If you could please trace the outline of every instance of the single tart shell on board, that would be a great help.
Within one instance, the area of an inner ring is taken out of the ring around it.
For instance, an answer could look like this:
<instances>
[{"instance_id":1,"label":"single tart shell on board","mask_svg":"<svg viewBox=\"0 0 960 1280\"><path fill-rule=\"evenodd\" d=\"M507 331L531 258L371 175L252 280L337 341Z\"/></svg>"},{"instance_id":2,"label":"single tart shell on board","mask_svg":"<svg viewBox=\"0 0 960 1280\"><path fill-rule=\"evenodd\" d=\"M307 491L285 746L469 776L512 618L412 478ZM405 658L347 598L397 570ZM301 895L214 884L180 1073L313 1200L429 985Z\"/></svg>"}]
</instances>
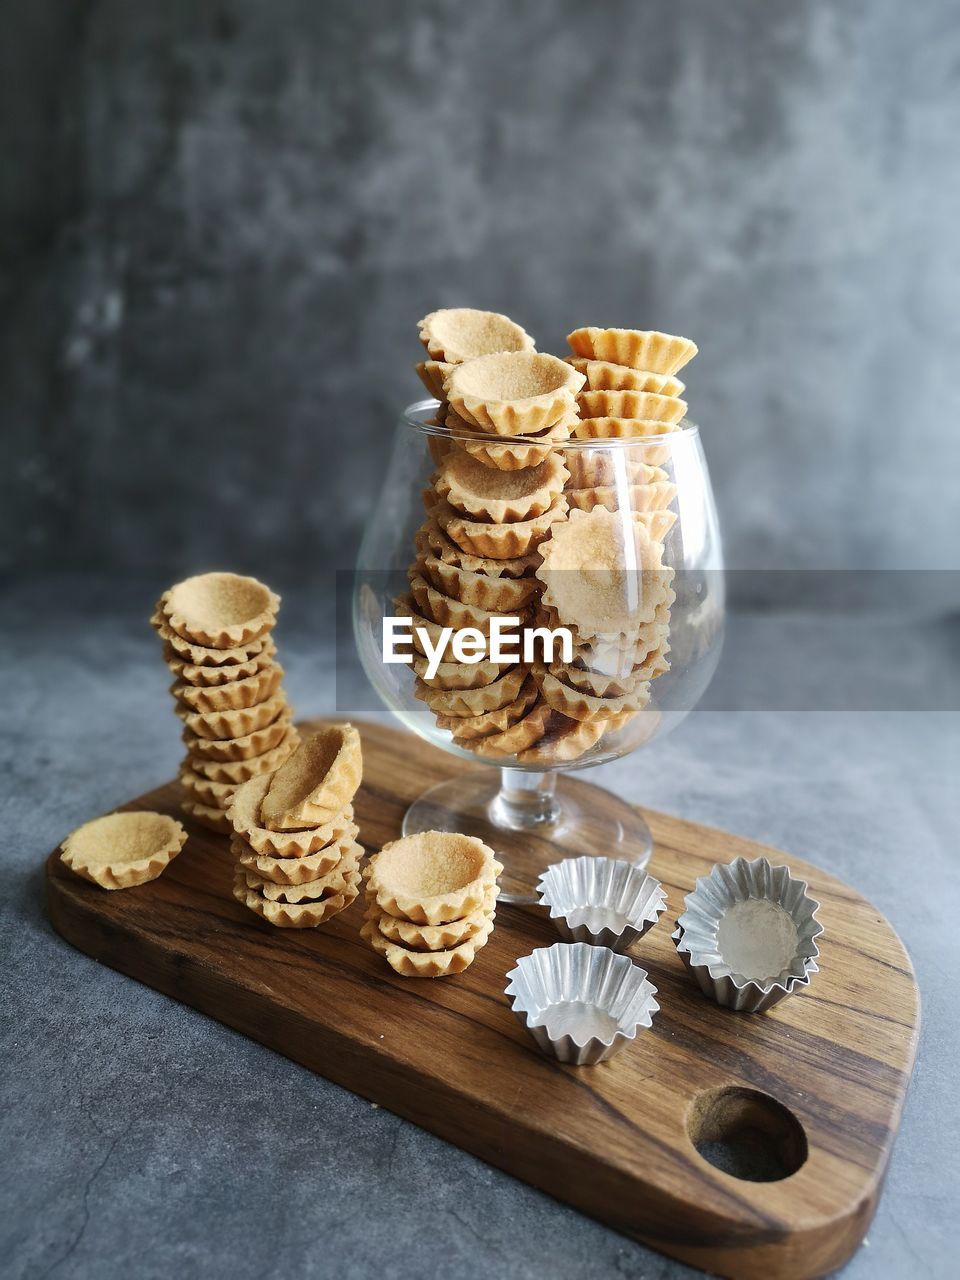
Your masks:
<instances>
[{"instance_id":1,"label":"single tart shell on board","mask_svg":"<svg viewBox=\"0 0 960 1280\"><path fill-rule=\"evenodd\" d=\"M456 364L490 353L534 350L535 340L505 314L468 308L446 308L429 313L419 323L419 336L432 360Z\"/></svg>"},{"instance_id":2,"label":"single tart shell on board","mask_svg":"<svg viewBox=\"0 0 960 1280\"><path fill-rule=\"evenodd\" d=\"M553 527L550 537L539 546L543 562L536 572L544 587L542 606L553 609L562 624L576 628L581 638L601 634L625 634L653 620L658 606L666 600L673 571L662 565L660 544L651 538L641 515L615 514L602 507L589 512L573 510L566 521Z\"/></svg>"},{"instance_id":3,"label":"single tart shell on board","mask_svg":"<svg viewBox=\"0 0 960 1280\"><path fill-rule=\"evenodd\" d=\"M182 824L169 816L149 811L110 814L92 821L72 832L62 844L61 861L78 875L109 890L132 887L154 880L180 852L187 838L187 833Z\"/></svg>"},{"instance_id":4,"label":"single tart shell on board","mask_svg":"<svg viewBox=\"0 0 960 1280\"><path fill-rule=\"evenodd\" d=\"M189 578L169 589L161 598L161 608L172 630L197 645L223 649L240 647L258 639L273 626L280 598L257 579L231 573L209 573Z\"/></svg>"},{"instance_id":5,"label":"single tart shell on board","mask_svg":"<svg viewBox=\"0 0 960 1280\"><path fill-rule=\"evenodd\" d=\"M405 837L389 843L369 860L367 875L368 885L381 909L390 915L424 925L440 925L459 919L482 907L487 893L503 870L491 849L477 838L455 833L432 831Z\"/></svg>"},{"instance_id":6,"label":"single tart shell on board","mask_svg":"<svg viewBox=\"0 0 960 1280\"><path fill-rule=\"evenodd\" d=\"M613 328L584 327L570 333L567 340L574 355L589 360L603 361L640 370L667 375L675 374L696 355L698 349L693 342L685 338L656 331L643 331Z\"/></svg>"},{"instance_id":7,"label":"single tart shell on board","mask_svg":"<svg viewBox=\"0 0 960 1280\"><path fill-rule=\"evenodd\" d=\"M523 436L544 430L576 411L576 395L583 386L585 377L564 361L549 355L533 352L519 352L484 356L455 367L446 379L445 388L451 409L468 423L500 436Z\"/></svg>"},{"instance_id":8,"label":"single tart shell on board","mask_svg":"<svg viewBox=\"0 0 960 1280\"><path fill-rule=\"evenodd\" d=\"M362 753L359 733L352 725L345 723L325 727L304 741L273 777L260 809L261 823L270 830L286 831L318 826L331 821L352 801L362 779Z\"/></svg>"}]
</instances>

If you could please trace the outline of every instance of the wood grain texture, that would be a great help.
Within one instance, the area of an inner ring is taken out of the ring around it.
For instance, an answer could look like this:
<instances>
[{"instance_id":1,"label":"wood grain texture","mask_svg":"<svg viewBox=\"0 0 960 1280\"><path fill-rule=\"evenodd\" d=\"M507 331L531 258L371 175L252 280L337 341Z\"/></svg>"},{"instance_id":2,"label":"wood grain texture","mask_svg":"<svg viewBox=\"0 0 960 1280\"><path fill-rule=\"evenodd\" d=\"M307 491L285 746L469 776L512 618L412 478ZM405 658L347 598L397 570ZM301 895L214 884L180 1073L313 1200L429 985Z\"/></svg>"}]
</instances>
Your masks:
<instances>
[{"instance_id":1,"label":"wood grain texture","mask_svg":"<svg viewBox=\"0 0 960 1280\"><path fill-rule=\"evenodd\" d=\"M745 839L648 811L655 846L651 870L668 889L668 912L630 954L649 971L662 1007L653 1027L608 1064L579 1070L542 1057L503 997L504 976L519 956L558 937L536 910L502 907L490 943L462 976L436 981L400 979L359 939L362 899L319 931L274 929L234 902L228 841L184 820L192 834L184 850L159 880L133 890L108 893L72 875L53 852L47 863L49 910L54 927L78 949L225 1023L662 1252L727 1277L809 1277L831 1272L853 1253L873 1216L912 1070L919 1028L919 997L908 956L888 921L849 887L810 864ZM714 862L763 855L790 866L822 903L821 970L808 990L758 1017L720 1010L704 999L679 961L670 937L684 895ZM802 1125L809 1153L800 1170L779 1181L747 1182L706 1163L689 1139L685 1123L705 1092L729 1087L747 1088L780 1101ZM406 733L378 726L362 726L366 778L355 804L362 842L370 851L397 836L404 809L425 787L470 767ZM179 785L171 782L125 807L179 813Z\"/></svg>"}]
</instances>

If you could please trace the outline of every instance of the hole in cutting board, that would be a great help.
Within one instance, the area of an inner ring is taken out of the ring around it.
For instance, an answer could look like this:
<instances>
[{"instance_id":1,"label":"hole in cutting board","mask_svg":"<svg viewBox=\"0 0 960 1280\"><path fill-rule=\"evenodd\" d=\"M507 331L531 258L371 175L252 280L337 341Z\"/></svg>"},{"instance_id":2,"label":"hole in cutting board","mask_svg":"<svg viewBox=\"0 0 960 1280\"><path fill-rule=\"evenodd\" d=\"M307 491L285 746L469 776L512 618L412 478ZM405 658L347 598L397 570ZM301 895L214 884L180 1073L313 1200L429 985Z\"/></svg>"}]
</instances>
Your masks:
<instances>
[{"instance_id":1,"label":"hole in cutting board","mask_svg":"<svg viewBox=\"0 0 960 1280\"><path fill-rule=\"evenodd\" d=\"M778 1181L790 1176L799 1170L806 1160L808 1151L806 1136L801 1124L787 1108L768 1095L738 1087L728 1087L702 1093L693 1100L687 1114L686 1122L687 1134L699 1154L709 1163L736 1178L758 1182Z\"/></svg>"}]
</instances>

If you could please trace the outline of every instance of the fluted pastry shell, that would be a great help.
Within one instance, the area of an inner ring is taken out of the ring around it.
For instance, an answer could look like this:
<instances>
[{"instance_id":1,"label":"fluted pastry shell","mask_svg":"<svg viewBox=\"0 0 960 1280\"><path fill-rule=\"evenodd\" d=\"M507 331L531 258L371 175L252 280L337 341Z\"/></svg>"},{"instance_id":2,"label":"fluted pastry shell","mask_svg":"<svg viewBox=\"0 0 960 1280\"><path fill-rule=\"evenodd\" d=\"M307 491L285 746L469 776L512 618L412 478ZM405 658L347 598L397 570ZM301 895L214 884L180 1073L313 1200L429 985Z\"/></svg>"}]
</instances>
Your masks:
<instances>
[{"instance_id":1,"label":"fluted pastry shell","mask_svg":"<svg viewBox=\"0 0 960 1280\"><path fill-rule=\"evenodd\" d=\"M453 367L450 363L431 359L417 364L415 368L418 376L430 395L441 402L445 399L443 383L445 378Z\"/></svg>"},{"instance_id":2,"label":"fluted pastry shell","mask_svg":"<svg viewBox=\"0 0 960 1280\"><path fill-rule=\"evenodd\" d=\"M494 919L498 888L495 883L487 891L481 908L457 920L438 925L422 925L394 917L381 910L374 895L367 891L368 905L368 917L377 925L382 936L387 940L415 951L439 951L452 949L479 933L489 921Z\"/></svg>"},{"instance_id":3,"label":"fluted pastry shell","mask_svg":"<svg viewBox=\"0 0 960 1280\"><path fill-rule=\"evenodd\" d=\"M467 664L452 662L441 662L432 676L428 676L428 659L415 653L411 665L420 682L432 689L445 690L462 690L477 689L498 679L515 664L512 663L495 663L487 661Z\"/></svg>"},{"instance_id":4,"label":"fluted pastry shell","mask_svg":"<svg viewBox=\"0 0 960 1280\"><path fill-rule=\"evenodd\" d=\"M206 804L192 799L187 795L181 801L181 809L197 823L218 834L229 835L232 829L228 818L224 810L218 806Z\"/></svg>"},{"instance_id":5,"label":"fluted pastry shell","mask_svg":"<svg viewBox=\"0 0 960 1280\"><path fill-rule=\"evenodd\" d=\"M285 726L285 731L275 746L264 749L261 753L250 756L241 756L227 760L188 755L184 762L185 767L195 774L216 783L238 784L262 773L271 773L279 767L300 742L299 732L288 719Z\"/></svg>"},{"instance_id":6,"label":"fluted pastry shell","mask_svg":"<svg viewBox=\"0 0 960 1280\"><path fill-rule=\"evenodd\" d=\"M634 713L643 709L650 700L649 683L641 682L628 694L617 697L596 697L567 685L542 667L534 666L533 676L545 701L556 711L570 719L585 721L594 719L609 720L628 712Z\"/></svg>"},{"instance_id":7,"label":"fluted pastry shell","mask_svg":"<svg viewBox=\"0 0 960 1280\"><path fill-rule=\"evenodd\" d=\"M629 440L638 442L632 447L637 451L664 447L658 438L673 434L679 429L677 424L653 419L605 416L581 419L574 431L576 438L582 440ZM650 455L643 455L640 460L659 467L661 461L659 455L651 462Z\"/></svg>"},{"instance_id":8,"label":"fluted pastry shell","mask_svg":"<svg viewBox=\"0 0 960 1280\"><path fill-rule=\"evenodd\" d=\"M419 337L432 359L456 364L492 353L511 351L533 351L535 340L505 314L467 308L447 308L428 313L419 323Z\"/></svg>"},{"instance_id":9,"label":"fluted pastry shell","mask_svg":"<svg viewBox=\"0 0 960 1280\"><path fill-rule=\"evenodd\" d=\"M626 634L653 620L657 609L667 598L674 571L662 565L662 546L650 536L644 514L632 514L629 519L600 507L588 512L574 510L563 524L555 526L551 537L541 545L542 563L536 575L544 585L542 604L554 610L561 624L576 628L581 639L600 634ZM625 529L633 533L629 551L624 542Z\"/></svg>"},{"instance_id":10,"label":"fluted pastry shell","mask_svg":"<svg viewBox=\"0 0 960 1280\"><path fill-rule=\"evenodd\" d=\"M431 645L435 648L441 641L443 626L421 613L411 594L396 597L393 603L395 616L410 619L411 627L410 642L415 655L428 656L420 631L425 632ZM482 625L477 628L489 639L489 623L485 629ZM504 633L503 638L505 644L514 634L512 630ZM516 632L518 638L520 633L518 628Z\"/></svg>"},{"instance_id":11,"label":"fluted pastry shell","mask_svg":"<svg viewBox=\"0 0 960 1280\"><path fill-rule=\"evenodd\" d=\"M234 648L220 648L198 645L180 635L172 629L158 605L150 619L150 624L168 647L187 663L203 666L227 666L247 662L261 653L269 642L268 637L261 637L245 645Z\"/></svg>"},{"instance_id":12,"label":"fluted pastry shell","mask_svg":"<svg viewBox=\"0 0 960 1280\"><path fill-rule=\"evenodd\" d=\"M519 557L497 559L471 554L452 541L436 521L435 517L431 517L421 527L416 535L418 547L426 544L443 563L455 565L469 572L483 573L489 576L501 575L516 578L526 575L540 563L539 555L535 551Z\"/></svg>"},{"instance_id":13,"label":"fluted pastry shell","mask_svg":"<svg viewBox=\"0 0 960 1280\"><path fill-rule=\"evenodd\" d=\"M640 662L622 672L610 674L574 664L556 663L548 665L549 673L574 689L599 697L618 697L631 694L641 683L659 678L671 668L667 654L670 648L668 640L664 637L657 646Z\"/></svg>"},{"instance_id":14,"label":"fluted pastry shell","mask_svg":"<svg viewBox=\"0 0 960 1280\"><path fill-rule=\"evenodd\" d=\"M370 858L364 874L368 887L382 910L393 916L424 925L438 925L459 919L482 907L486 894L503 870L492 849L477 838L457 833L431 831L410 835L389 843Z\"/></svg>"},{"instance_id":15,"label":"fluted pastry shell","mask_svg":"<svg viewBox=\"0 0 960 1280\"><path fill-rule=\"evenodd\" d=\"M261 805L272 784L273 776L265 773L240 785L235 792L228 810L233 831L245 841L255 853L281 858L304 857L337 842L353 825L353 808L349 802L326 822L298 830L275 831L263 826L260 815Z\"/></svg>"},{"instance_id":16,"label":"fluted pastry shell","mask_svg":"<svg viewBox=\"0 0 960 1280\"><path fill-rule=\"evenodd\" d=\"M247 888L256 892L269 901L288 903L292 905L319 900L345 891L353 875L357 873L364 854L363 848L354 840L344 838L338 845L342 850L342 855L338 863L326 873L310 880L302 881L296 885L282 884L261 876L247 867L243 868Z\"/></svg>"},{"instance_id":17,"label":"fluted pastry shell","mask_svg":"<svg viewBox=\"0 0 960 1280\"><path fill-rule=\"evenodd\" d=\"M579 721L562 715L552 709L547 719L543 737L531 747L519 753L517 757L519 763L534 763L551 764L567 762L579 758L595 745L606 731L603 720Z\"/></svg>"},{"instance_id":18,"label":"fluted pastry shell","mask_svg":"<svg viewBox=\"0 0 960 1280\"><path fill-rule=\"evenodd\" d=\"M452 715L435 712L437 726L442 729L449 730L460 745L466 745L471 751L475 740L503 733L523 718L537 701L537 685L526 675L520 692L514 700L496 709L474 715Z\"/></svg>"},{"instance_id":19,"label":"fluted pastry shell","mask_svg":"<svg viewBox=\"0 0 960 1280\"><path fill-rule=\"evenodd\" d=\"M521 754L543 738L547 730L551 712L550 706L542 700L538 699L524 717L503 731L464 744L467 749L480 756L501 759Z\"/></svg>"},{"instance_id":20,"label":"fluted pastry shell","mask_svg":"<svg viewBox=\"0 0 960 1280\"><path fill-rule=\"evenodd\" d=\"M76 874L108 890L128 888L143 884L157 878L182 849L187 839L187 832L180 822L168 815L147 811L108 814L82 825L68 835L61 845L60 860Z\"/></svg>"},{"instance_id":21,"label":"fluted pastry shell","mask_svg":"<svg viewBox=\"0 0 960 1280\"><path fill-rule=\"evenodd\" d=\"M446 378L444 386L450 406L463 420L496 435L514 437L540 432L576 412L576 393L583 387L584 377L557 357L535 352L512 352L485 356L456 366Z\"/></svg>"},{"instance_id":22,"label":"fluted pastry shell","mask_svg":"<svg viewBox=\"0 0 960 1280\"><path fill-rule=\"evenodd\" d=\"M224 739L213 739L195 735L185 729L181 736L192 759L190 763L194 771L206 772L197 768L195 761L200 759L224 762L247 761L252 757L261 756L281 744L290 730L292 711L286 704L278 718L268 725L242 736ZM221 775L215 780L223 780Z\"/></svg>"},{"instance_id":23,"label":"fluted pastry shell","mask_svg":"<svg viewBox=\"0 0 960 1280\"><path fill-rule=\"evenodd\" d=\"M272 777L271 784L261 802L260 816L263 827L276 831L296 830L321 825L332 820L352 801L362 779L362 753L359 733L350 723L328 725L306 739Z\"/></svg>"},{"instance_id":24,"label":"fluted pastry shell","mask_svg":"<svg viewBox=\"0 0 960 1280\"><path fill-rule=\"evenodd\" d=\"M264 584L253 578L232 573L209 573L191 577L171 587L161 598L161 610L172 630L193 644L221 649L239 648L259 639L274 625L280 598Z\"/></svg>"},{"instance_id":25,"label":"fluted pastry shell","mask_svg":"<svg viewBox=\"0 0 960 1280\"><path fill-rule=\"evenodd\" d=\"M468 519L457 512L441 499L435 511L436 520L453 542L472 555L496 559L517 558L528 555L548 536L554 522L566 520L567 504L562 496L558 496L550 508L533 519L503 525Z\"/></svg>"},{"instance_id":26,"label":"fluted pastry shell","mask_svg":"<svg viewBox=\"0 0 960 1280\"><path fill-rule=\"evenodd\" d=\"M470 966L479 950L485 945L494 927L493 918L487 920L483 927L468 939L452 949L443 951L414 951L390 941L383 936L374 920L366 919L361 929L361 935L378 953L382 954L392 969L400 976L422 978L438 978L462 973Z\"/></svg>"},{"instance_id":27,"label":"fluted pastry shell","mask_svg":"<svg viewBox=\"0 0 960 1280\"><path fill-rule=\"evenodd\" d=\"M288 706L285 694L282 690L260 703L233 710L197 712L181 707L176 708L176 713L183 723L187 732L199 738L217 740L234 739L251 734L274 723L278 717Z\"/></svg>"},{"instance_id":28,"label":"fluted pastry shell","mask_svg":"<svg viewBox=\"0 0 960 1280\"><path fill-rule=\"evenodd\" d=\"M601 445L593 446L570 447L564 451L565 464L569 472L568 489L584 489L621 486L640 486L669 481L668 472L661 467L650 465L634 454L634 449L628 445Z\"/></svg>"},{"instance_id":29,"label":"fluted pastry shell","mask_svg":"<svg viewBox=\"0 0 960 1280\"><path fill-rule=\"evenodd\" d=\"M659 511L667 509L676 497L676 486L666 481L660 483L629 486L623 491L614 486L598 486L589 488L565 489L564 496L570 508L588 511L601 506L612 512L623 510L637 512Z\"/></svg>"},{"instance_id":30,"label":"fluted pastry shell","mask_svg":"<svg viewBox=\"0 0 960 1280\"><path fill-rule=\"evenodd\" d=\"M622 727L633 715L632 711L607 719L575 720L552 710L542 739L531 747L519 753L517 759L519 763L545 766L568 762L582 757L604 736Z\"/></svg>"},{"instance_id":31,"label":"fluted pastry shell","mask_svg":"<svg viewBox=\"0 0 960 1280\"><path fill-rule=\"evenodd\" d=\"M278 663L271 663L243 679L212 686L195 686L184 683L174 683L169 690L180 704L195 712L205 713L237 710L252 707L265 702L277 692L285 670Z\"/></svg>"},{"instance_id":32,"label":"fluted pastry shell","mask_svg":"<svg viewBox=\"0 0 960 1280\"><path fill-rule=\"evenodd\" d=\"M450 598L496 613L509 613L528 609L536 590L536 584L530 579L515 579L502 575L496 577L469 571L445 562L435 555L422 553L418 556L417 565L423 577L429 580L435 588Z\"/></svg>"},{"instance_id":33,"label":"fluted pastry shell","mask_svg":"<svg viewBox=\"0 0 960 1280\"><path fill-rule=\"evenodd\" d=\"M199 687L213 687L246 679L269 665L277 652L275 643L268 638L259 652L245 661L216 666L194 664L187 661L170 645L164 644L164 660L178 683Z\"/></svg>"},{"instance_id":34,"label":"fluted pastry shell","mask_svg":"<svg viewBox=\"0 0 960 1280\"><path fill-rule=\"evenodd\" d=\"M469 517L497 523L524 521L540 515L549 509L563 489L568 476L561 454L555 451L535 466L511 471L499 471L488 466L459 449L448 454L439 467L435 488L438 495L446 499L451 507Z\"/></svg>"},{"instance_id":35,"label":"fluted pastry shell","mask_svg":"<svg viewBox=\"0 0 960 1280\"><path fill-rule=\"evenodd\" d=\"M622 391L590 391L581 393L577 398L581 419L608 417L679 423L686 414L687 403L680 398L648 392Z\"/></svg>"},{"instance_id":36,"label":"fluted pastry shell","mask_svg":"<svg viewBox=\"0 0 960 1280\"><path fill-rule=\"evenodd\" d=\"M655 331L639 331L630 329L586 327L572 331L567 338L573 355L590 360L598 360L646 371L668 375L675 374L697 354L697 346L688 339Z\"/></svg>"},{"instance_id":37,"label":"fluted pastry shell","mask_svg":"<svg viewBox=\"0 0 960 1280\"><path fill-rule=\"evenodd\" d=\"M668 396L682 396L685 390L685 384L673 375L660 374L645 370L638 370L606 361L598 361L573 356L566 359L570 364L585 376L587 390L616 390L649 391Z\"/></svg>"},{"instance_id":38,"label":"fluted pastry shell","mask_svg":"<svg viewBox=\"0 0 960 1280\"><path fill-rule=\"evenodd\" d=\"M418 681L414 691L416 697L437 714L462 717L475 717L500 709L517 700L523 684L527 677L527 669L520 664L509 669L495 681L471 690L453 690L433 689Z\"/></svg>"},{"instance_id":39,"label":"fluted pastry shell","mask_svg":"<svg viewBox=\"0 0 960 1280\"><path fill-rule=\"evenodd\" d=\"M499 436L483 431L468 423L448 407L445 414L445 425L452 434L448 442L454 447L463 450L476 460L493 469L507 472L537 465L568 441L579 419L574 402L567 415L543 430L514 438Z\"/></svg>"},{"instance_id":40,"label":"fluted pastry shell","mask_svg":"<svg viewBox=\"0 0 960 1280\"><path fill-rule=\"evenodd\" d=\"M340 838L313 853L304 856L282 857L257 853L242 837L235 835L231 838L230 848L239 865L264 880L283 885L299 885L311 882L333 871L342 860L345 853L356 840L358 829L356 822L351 822Z\"/></svg>"},{"instance_id":41,"label":"fluted pastry shell","mask_svg":"<svg viewBox=\"0 0 960 1280\"><path fill-rule=\"evenodd\" d=\"M248 887L244 870L238 867L234 881L234 897L242 904L275 926L289 928L310 928L320 926L351 905L358 895L360 880L359 871L348 876L343 890L321 900L290 904L272 901Z\"/></svg>"},{"instance_id":42,"label":"fluted pastry shell","mask_svg":"<svg viewBox=\"0 0 960 1280\"><path fill-rule=\"evenodd\" d=\"M475 628L489 635L494 620L499 619L505 623L509 619L518 619L517 626L509 628L510 632L518 631L529 612L529 608L518 610L512 613L486 610L450 597L439 591L422 577L415 574L410 579L411 593L424 615L432 618L439 626L450 626L457 630L465 628Z\"/></svg>"},{"instance_id":43,"label":"fluted pastry shell","mask_svg":"<svg viewBox=\"0 0 960 1280\"><path fill-rule=\"evenodd\" d=\"M192 801L216 808L224 809L228 808L238 784L230 782L220 782L214 781L192 770L185 763L179 770L178 779L186 797Z\"/></svg>"}]
</instances>

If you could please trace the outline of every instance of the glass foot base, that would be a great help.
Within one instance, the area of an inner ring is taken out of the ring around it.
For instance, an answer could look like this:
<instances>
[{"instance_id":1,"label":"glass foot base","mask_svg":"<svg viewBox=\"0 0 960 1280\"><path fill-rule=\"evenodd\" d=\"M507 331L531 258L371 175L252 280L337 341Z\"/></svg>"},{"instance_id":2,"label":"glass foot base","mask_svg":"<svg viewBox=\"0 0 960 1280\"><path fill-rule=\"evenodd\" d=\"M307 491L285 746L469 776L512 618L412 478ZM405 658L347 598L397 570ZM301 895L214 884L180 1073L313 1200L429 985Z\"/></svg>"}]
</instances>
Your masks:
<instances>
[{"instance_id":1,"label":"glass foot base","mask_svg":"<svg viewBox=\"0 0 960 1280\"><path fill-rule=\"evenodd\" d=\"M402 827L404 836L430 830L454 831L478 837L494 849L505 870L500 879L500 902L528 905L536 903L535 886L541 872L549 865L565 858L588 854L621 858L644 869L652 853L652 839L647 824L636 809L608 791L576 779L560 777L548 812L535 825L517 829L508 824L511 806L502 804L500 775L492 770L465 775L437 785L422 794L407 810Z\"/></svg>"}]
</instances>

